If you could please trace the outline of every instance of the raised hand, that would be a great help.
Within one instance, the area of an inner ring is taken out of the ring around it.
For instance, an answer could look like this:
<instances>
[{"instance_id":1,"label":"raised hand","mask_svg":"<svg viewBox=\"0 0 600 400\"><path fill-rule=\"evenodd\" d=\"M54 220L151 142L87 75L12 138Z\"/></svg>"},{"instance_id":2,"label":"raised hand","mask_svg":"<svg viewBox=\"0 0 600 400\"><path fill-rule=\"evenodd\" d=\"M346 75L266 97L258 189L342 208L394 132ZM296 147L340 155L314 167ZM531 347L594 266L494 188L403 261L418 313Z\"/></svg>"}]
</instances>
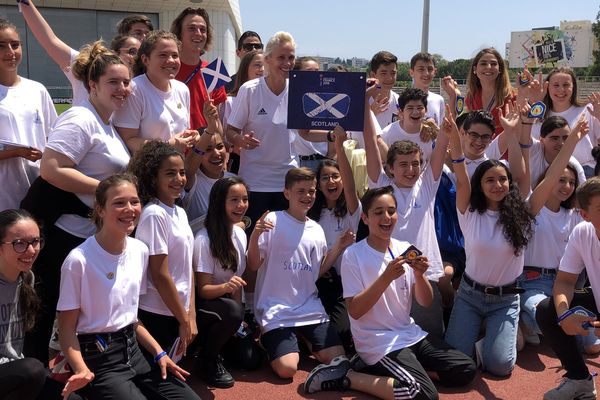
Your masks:
<instances>
[{"instance_id":1,"label":"raised hand","mask_svg":"<svg viewBox=\"0 0 600 400\"><path fill-rule=\"evenodd\" d=\"M505 131L514 131L520 122L520 115L515 101L507 101L504 106L504 107L499 109L499 119L501 124Z\"/></svg>"},{"instance_id":2,"label":"raised hand","mask_svg":"<svg viewBox=\"0 0 600 400\"><path fill-rule=\"evenodd\" d=\"M267 214L271 211L267 210L263 214L256 223L254 227L254 229L252 233L254 236L254 234L259 235L270 230L274 228L274 224L270 221L265 220Z\"/></svg>"}]
</instances>

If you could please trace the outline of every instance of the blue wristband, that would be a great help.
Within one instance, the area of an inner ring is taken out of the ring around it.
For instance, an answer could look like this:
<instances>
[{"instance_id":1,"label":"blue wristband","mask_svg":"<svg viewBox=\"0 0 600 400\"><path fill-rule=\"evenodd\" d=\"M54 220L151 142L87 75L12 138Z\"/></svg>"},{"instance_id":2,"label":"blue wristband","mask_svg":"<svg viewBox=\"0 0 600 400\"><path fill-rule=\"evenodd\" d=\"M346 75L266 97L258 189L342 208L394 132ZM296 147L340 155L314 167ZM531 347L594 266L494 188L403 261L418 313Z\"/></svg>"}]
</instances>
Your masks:
<instances>
[{"instance_id":1,"label":"blue wristband","mask_svg":"<svg viewBox=\"0 0 600 400\"><path fill-rule=\"evenodd\" d=\"M454 165L455 164L461 163L465 161L465 157L464 156L458 159L451 159L451 161Z\"/></svg>"},{"instance_id":2,"label":"blue wristband","mask_svg":"<svg viewBox=\"0 0 600 400\"><path fill-rule=\"evenodd\" d=\"M154 358L154 362L157 363L158 363L158 361L162 358L167 355L167 352L165 351L160 352L158 355L157 354Z\"/></svg>"}]
</instances>

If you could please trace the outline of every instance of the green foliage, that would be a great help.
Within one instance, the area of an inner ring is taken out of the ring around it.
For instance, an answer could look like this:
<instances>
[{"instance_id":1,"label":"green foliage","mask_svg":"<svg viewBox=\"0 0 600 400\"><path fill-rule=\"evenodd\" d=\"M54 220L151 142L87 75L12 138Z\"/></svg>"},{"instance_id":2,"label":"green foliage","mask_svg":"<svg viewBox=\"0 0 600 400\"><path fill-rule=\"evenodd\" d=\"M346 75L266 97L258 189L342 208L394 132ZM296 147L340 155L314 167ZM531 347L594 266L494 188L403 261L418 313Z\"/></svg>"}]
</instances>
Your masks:
<instances>
[{"instance_id":1,"label":"green foliage","mask_svg":"<svg viewBox=\"0 0 600 400\"><path fill-rule=\"evenodd\" d=\"M588 76L600 76L600 50L593 50L593 57L594 61L592 65L588 68L587 73ZM600 45L600 9L596 17L596 21L592 25L592 31L597 43Z\"/></svg>"}]
</instances>

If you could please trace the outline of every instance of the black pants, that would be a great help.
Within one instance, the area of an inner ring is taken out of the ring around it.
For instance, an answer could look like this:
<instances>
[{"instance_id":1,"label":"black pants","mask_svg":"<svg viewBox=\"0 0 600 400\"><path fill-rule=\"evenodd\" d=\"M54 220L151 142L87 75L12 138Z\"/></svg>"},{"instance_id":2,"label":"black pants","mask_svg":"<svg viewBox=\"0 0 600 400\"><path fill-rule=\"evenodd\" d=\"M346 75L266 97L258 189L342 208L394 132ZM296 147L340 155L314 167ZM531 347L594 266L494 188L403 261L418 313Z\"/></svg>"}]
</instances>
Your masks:
<instances>
[{"instance_id":1,"label":"black pants","mask_svg":"<svg viewBox=\"0 0 600 400\"><path fill-rule=\"evenodd\" d=\"M343 290L341 278L333 266L332 268L315 282L318 290L318 295L326 312L330 318L330 322L334 327L340 338L344 347L346 354L351 354L355 353L354 345L351 333L350 323L346 303L343 297Z\"/></svg>"},{"instance_id":2,"label":"black pants","mask_svg":"<svg viewBox=\"0 0 600 400\"><path fill-rule=\"evenodd\" d=\"M160 370L155 363L149 364L142 354L135 335L132 331L127 331L109 338L102 334L103 341L108 344L108 350L100 352L96 345L95 334L83 334L78 336L83 358L89 369L95 374L95 378L79 392L89 400L119 400L123 399L134 400L199 400L199 398L190 387L168 372L166 381L162 379Z\"/></svg>"},{"instance_id":3,"label":"black pants","mask_svg":"<svg viewBox=\"0 0 600 400\"><path fill-rule=\"evenodd\" d=\"M412 346L391 352L385 356L377 363L364 369L361 372L378 376L387 376L395 379L394 390L394 397L403 399L407 398L423 400L431 400L438 399L438 391L426 371L436 372L440 378L439 383L444 386L451 387L463 386L471 382L476 373L476 366L473 360L461 352L454 349L440 339L427 337Z\"/></svg>"},{"instance_id":4,"label":"black pants","mask_svg":"<svg viewBox=\"0 0 600 400\"><path fill-rule=\"evenodd\" d=\"M251 191L248 193L249 207L246 214L251 220L251 226L246 228L246 232L249 236L253 229L255 223L262 215L266 211L280 211L288 208L288 202L282 192L255 192Z\"/></svg>"},{"instance_id":5,"label":"black pants","mask_svg":"<svg viewBox=\"0 0 600 400\"><path fill-rule=\"evenodd\" d=\"M582 355L578 349L576 342L576 336L567 335L557 323L557 316L553 296L547 298L538 304L536 314L536 319L546 341L547 340L561 362L566 372L566 376L571 379L585 379L590 376L589 371ZM591 288L574 291L575 292L569 307L582 306L596 314L599 314Z\"/></svg>"},{"instance_id":6,"label":"black pants","mask_svg":"<svg viewBox=\"0 0 600 400\"><path fill-rule=\"evenodd\" d=\"M168 316L154 313L140 309L138 309L138 318L153 337L168 354L172 346L179 335L179 321L173 316ZM147 359L152 359L151 355L147 354Z\"/></svg>"},{"instance_id":7,"label":"black pants","mask_svg":"<svg viewBox=\"0 0 600 400\"><path fill-rule=\"evenodd\" d=\"M222 297L210 300L197 298L197 322L199 333L199 344L201 348L201 359L215 359L220 353L229 364L237 368L248 370L253 370L259 368L262 358L262 352L255 342L252 334L244 338L237 337L236 333L244 319L244 308L239 302L227 297Z\"/></svg>"},{"instance_id":8,"label":"black pants","mask_svg":"<svg viewBox=\"0 0 600 400\"><path fill-rule=\"evenodd\" d=\"M48 365L48 347L53 327L59 295L61 267L66 257L72 249L83 243L85 239L74 236L55 226L45 228L46 244L34 264L33 269L35 276L35 290L41 300L42 307L37 316L35 328L26 334L24 348L24 354L28 357L32 357L41 361L44 365Z\"/></svg>"}]
</instances>

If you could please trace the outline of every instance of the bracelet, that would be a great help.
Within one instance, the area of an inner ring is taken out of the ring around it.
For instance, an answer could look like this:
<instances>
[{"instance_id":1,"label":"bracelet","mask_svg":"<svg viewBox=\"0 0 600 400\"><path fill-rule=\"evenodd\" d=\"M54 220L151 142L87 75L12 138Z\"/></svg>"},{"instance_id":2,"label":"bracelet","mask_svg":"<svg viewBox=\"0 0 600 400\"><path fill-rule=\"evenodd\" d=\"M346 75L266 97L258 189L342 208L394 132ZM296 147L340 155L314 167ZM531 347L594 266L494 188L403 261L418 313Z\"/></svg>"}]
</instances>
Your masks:
<instances>
[{"instance_id":1,"label":"bracelet","mask_svg":"<svg viewBox=\"0 0 600 400\"><path fill-rule=\"evenodd\" d=\"M192 151L200 156L202 156L206 154L203 150L200 149L195 146L192 146Z\"/></svg>"},{"instance_id":2,"label":"bracelet","mask_svg":"<svg viewBox=\"0 0 600 400\"><path fill-rule=\"evenodd\" d=\"M451 161L454 165L455 164L461 163L465 161L465 157L464 154L461 158L457 159L451 159Z\"/></svg>"},{"instance_id":3,"label":"bracelet","mask_svg":"<svg viewBox=\"0 0 600 400\"><path fill-rule=\"evenodd\" d=\"M573 312L570 308L569 310L565 311L562 315L557 318L557 323L559 326L561 322L568 317L573 314Z\"/></svg>"},{"instance_id":4,"label":"bracelet","mask_svg":"<svg viewBox=\"0 0 600 400\"><path fill-rule=\"evenodd\" d=\"M154 357L154 362L157 363L158 363L158 361L162 358L167 355L167 352L165 351L163 351L161 352Z\"/></svg>"},{"instance_id":5,"label":"bracelet","mask_svg":"<svg viewBox=\"0 0 600 400\"><path fill-rule=\"evenodd\" d=\"M525 144L519 143L520 148L523 149L527 149L531 147L532 147L533 143Z\"/></svg>"},{"instance_id":6,"label":"bracelet","mask_svg":"<svg viewBox=\"0 0 600 400\"><path fill-rule=\"evenodd\" d=\"M525 122L521 121L520 123L523 125L533 125L533 122Z\"/></svg>"},{"instance_id":7,"label":"bracelet","mask_svg":"<svg viewBox=\"0 0 600 400\"><path fill-rule=\"evenodd\" d=\"M200 136L206 131L206 128L204 127L200 127L195 129L198 131Z\"/></svg>"},{"instance_id":8,"label":"bracelet","mask_svg":"<svg viewBox=\"0 0 600 400\"><path fill-rule=\"evenodd\" d=\"M327 141L330 142L334 142L334 141L331 135L332 135L333 131L332 132L331 130L327 132Z\"/></svg>"}]
</instances>

